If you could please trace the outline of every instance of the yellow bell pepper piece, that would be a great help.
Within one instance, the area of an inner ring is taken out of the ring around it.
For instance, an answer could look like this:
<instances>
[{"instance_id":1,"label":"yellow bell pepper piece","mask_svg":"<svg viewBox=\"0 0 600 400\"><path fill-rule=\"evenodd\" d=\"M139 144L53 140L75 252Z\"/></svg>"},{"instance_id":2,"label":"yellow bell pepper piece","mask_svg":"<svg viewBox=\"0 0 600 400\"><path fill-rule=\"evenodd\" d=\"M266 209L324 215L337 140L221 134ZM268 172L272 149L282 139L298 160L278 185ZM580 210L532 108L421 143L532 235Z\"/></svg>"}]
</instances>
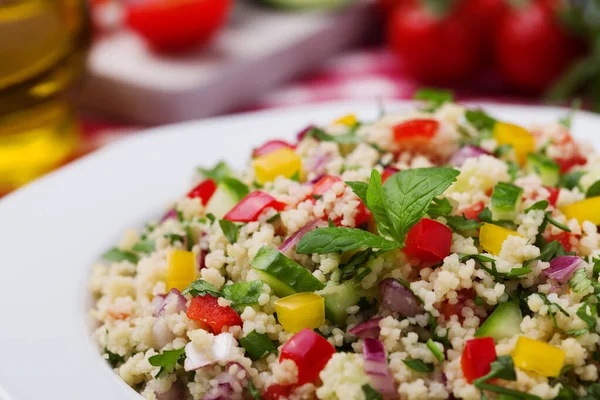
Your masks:
<instances>
[{"instance_id":1,"label":"yellow bell pepper piece","mask_svg":"<svg viewBox=\"0 0 600 400\"><path fill-rule=\"evenodd\" d=\"M256 158L253 162L256 178L260 185L273 180L279 176L283 176L287 178L290 178L296 174L300 174L302 167L302 161L295 151L289 148L282 148L280 149Z\"/></svg>"},{"instance_id":2,"label":"yellow bell pepper piece","mask_svg":"<svg viewBox=\"0 0 600 400\"><path fill-rule=\"evenodd\" d=\"M195 258L196 258L193 252L176 249L171 251L168 258L167 280L168 290L175 288L182 291L187 287L195 280L197 276Z\"/></svg>"},{"instance_id":3,"label":"yellow bell pepper piece","mask_svg":"<svg viewBox=\"0 0 600 400\"><path fill-rule=\"evenodd\" d=\"M525 336L519 336L515 347L511 354L515 365L521 369L531 371L546 377L558 377L564 364L564 360L566 355L565 351L559 348L538 340L531 339Z\"/></svg>"},{"instance_id":4,"label":"yellow bell pepper piece","mask_svg":"<svg viewBox=\"0 0 600 400\"><path fill-rule=\"evenodd\" d=\"M300 331L305 328L314 329L325 323L325 305L324 298L317 294L313 293L300 293L282 298L274 302L278 320L285 330L295 333Z\"/></svg>"},{"instance_id":5,"label":"yellow bell pepper piece","mask_svg":"<svg viewBox=\"0 0 600 400\"><path fill-rule=\"evenodd\" d=\"M516 232L491 223L483 223L480 230L479 238L481 247L486 251L496 256L500 254L503 242L510 236L515 236L524 237Z\"/></svg>"},{"instance_id":6,"label":"yellow bell pepper piece","mask_svg":"<svg viewBox=\"0 0 600 400\"><path fill-rule=\"evenodd\" d=\"M334 121L335 126L336 125L344 125L350 127L355 126L358 122L357 117L353 114L348 114Z\"/></svg>"},{"instance_id":7,"label":"yellow bell pepper piece","mask_svg":"<svg viewBox=\"0 0 600 400\"><path fill-rule=\"evenodd\" d=\"M501 122L497 122L494 127L493 131L493 135L498 145L511 145L513 148L516 161L521 165L524 165L527 159L527 155L535 151L535 138L524 128L513 124Z\"/></svg>"},{"instance_id":8,"label":"yellow bell pepper piece","mask_svg":"<svg viewBox=\"0 0 600 400\"><path fill-rule=\"evenodd\" d=\"M596 225L600 225L600 197L593 197L559 208L568 219L575 218L581 224L585 221L590 221Z\"/></svg>"}]
</instances>

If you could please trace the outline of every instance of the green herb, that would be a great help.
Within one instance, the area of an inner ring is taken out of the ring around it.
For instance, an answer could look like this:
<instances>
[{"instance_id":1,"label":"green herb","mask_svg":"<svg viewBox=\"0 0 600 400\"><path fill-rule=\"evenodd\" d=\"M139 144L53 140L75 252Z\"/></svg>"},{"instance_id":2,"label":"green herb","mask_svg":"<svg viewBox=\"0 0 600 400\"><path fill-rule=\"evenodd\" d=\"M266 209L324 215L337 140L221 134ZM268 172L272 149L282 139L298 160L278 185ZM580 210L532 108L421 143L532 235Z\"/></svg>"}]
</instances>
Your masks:
<instances>
[{"instance_id":1,"label":"green herb","mask_svg":"<svg viewBox=\"0 0 600 400\"><path fill-rule=\"evenodd\" d=\"M327 254L340 251L345 252L365 247L370 248L375 248L383 250L390 250L398 247L398 243L387 240L381 237L360 229L352 228L345 228L329 227L327 228L320 228L307 232L300 240L296 249L296 253L301 254L310 254L314 253L321 254Z\"/></svg>"},{"instance_id":2,"label":"green herb","mask_svg":"<svg viewBox=\"0 0 600 400\"><path fill-rule=\"evenodd\" d=\"M557 227L562 230L567 232L571 232L571 230L565 225L558 222L551 217L551 212L547 212L546 215L546 220L551 224Z\"/></svg>"},{"instance_id":3,"label":"green herb","mask_svg":"<svg viewBox=\"0 0 600 400\"><path fill-rule=\"evenodd\" d=\"M584 304L578 308L576 314L581 320L585 322L587 326L590 331L594 331L596 324L596 319L598 315L598 311L597 304L589 304L589 299L584 302Z\"/></svg>"},{"instance_id":4,"label":"green herb","mask_svg":"<svg viewBox=\"0 0 600 400\"><path fill-rule=\"evenodd\" d=\"M305 137L313 137L319 141L334 142L340 144L354 144L362 142L362 138L356 135L354 130L342 135L331 135L319 128L315 127L306 133Z\"/></svg>"},{"instance_id":5,"label":"green herb","mask_svg":"<svg viewBox=\"0 0 600 400\"><path fill-rule=\"evenodd\" d=\"M521 267L519 268L514 268L507 273L503 274L503 276L510 279L511 278L519 278L532 272L532 269L527 267Z\"/></svg>"},{"instance_id":6,"label":"green herb","mask_svg":"<svg viewBox=\"0 0 600 400\"><path fill-rule=\"evenodd\" d=\"M139 261L139 257L134 253L127 251L121 250L117 248L113 248L102 255L102 258L108 261L113 262L118 262L127 261L136 265Z\"/></svg>"},{"instance_id":7,"label":"green herb","mask_svg":"<svg viewBox=\"0 0 600 400\"><path fill-rule=\"evenodd\" d=\"M277 350L277 348L273 342L269 338L267 334L260 334L254 330L244 337L239 339L239 343L243 346L247 353L249 357L253 360L259 360L265 357L270 353Z\"/></svg>"},{"instance_id":8,"label":"green herb","mask_svg":"<svg viewBox=\"0 0 600 400\"><path fill-rule=\"evenodd\" d=\"M444 353L439 348L432 339L429 339L426 343L427 348L431 351L438 361L442 361L446 358L445 357Z\"/></svg>"},{"instance_id":9,"label":"green herb","mask_svg":"<svg viewBox=\"0 0 600 400\"><path fill-rule=\"evenodd\" d=\"M252 380L250 378L248 381L248 390L250 394L254 400L262 400L260 392L255 386Z\"/></svg>"},{"instance_id":10,"label":"green herb","mask_svg":"<svg viewBox=\"0 0 600 400\"><path fill-rule=\"evenodd\" d=\"M419 359L406 359L408 360L403 360L404 364L411 369L417 372L422 373L430 373L434 371L434 367L433 364L429 363L425 363L425 362Z\"/></svg>"},{"instance_id":11,"label":"green herb","mask_svg":"<svg viewBox=\"0 0 600 400\"><path fill-rule=\"evenodd\" d=\"M600 179L590 186L586 192L586 198L588 198L600 196Z\"/></svg>"},{"instance_id":12,"label":"green herb","mask_svg":"<svg viewBox=\"0 0 600 400\"><path fill-rule=\"evenodd\" d=\"M241 199L247 196L250 192L249 187L242 182L234 178L230 177L223 178L223 182L230 190L234 192L236 198Z\"/></svg>"},{"instance_id":13,"label":"green herb","mask_svg":"<svg viewBox=\"0 0 600 400\"><path fill-rule=\"evenodd\" d=\"M105 353L108 357L108 361L110 365L114 368L119 364L125 361L124 357L116 353L110 352L106 346L104 350Z\"/></svg>"},{"instance_id":14,"label":"green herb","mask_svg":"<svg viewBox=\"0 0 600 400\"><path fill-rule=\"evenodd\" d=\"M322 195L312 194L311 197L316 200L320 200L323 196Z\"/></svg>"},{"instance_id":15,"label":"green herb","mask_svg":"<svg viewBox=\"0 0 600 400\"><path fill-rule=\"evenodd\" d=\"M484 304L483 298L477 295L478 296L475 296L474 300L476 305L481 306Z\"/></svg>"},{"instance_id":16,"label":"green herb","mask_svg":"<svg viewBox=\"0 0 600 400\"><path fill-rule=\"evenodd\" d=\"M440 90L427 88L420 89L414 94L413 99L423 101L427 103L427 106L422 109L422 111L429 112L434 112L440 108L444 103L449 103L453 101L453 93L449 91Z\"/></svg>"},{"instance_id":17,"label":"green herb","mask_svg":"<svg viewBox=\"0 0 600 400\"><path fill-rule=\"evenodd\" d=\"M194 297L200 296L204 296L207 294L217 298L221 297L221 293L211 284L201 279L198 279L190 284L191 285L182 291L182 295L190 294Z\"/></svg>"},{"instance_id":18,"label":"green herb","mask_svg":"<svg viewBox=\"0 0 600 400\"><path fill-rule=\"evenodd\" d=\"M186 223L185 222L184 227L186 239L185 243L187 243L187 251L191 251L194 245L194 240L191 227L190 224Z\"/></svg>"},{"instance_id":19,"label":"green herb","mask_svg":"<svg viewBox=\"0 0 600 400\"><path fill-rule=\"evenodd\" d=\"M434 198L428 209L427 214L433 219L437 218L441 216L447 216L454 210L449 200L445 198L442 199L438 198Z\"/></svg>"},{"instance_id":20,"label":"green herb","mask_svg":"<svg viewBox=\"0 0 600 400\"><path fill-rule=\"evenodd\" d=\"M372 272L372 269L368 267L366 267L356 276L355 280L358 282L362 281L366 276Z\"/></svg>"},{"instance_id":21,"label":"green herb","mask_svg":"<svg viewBox=\"0 0 600 400\"><path fill-rule=\"evenodd\" d=\"M497 378L510 381L515 381L517 377L514 367L513 361L510 356L506 355L507 356L498 356L495 361L490 364L490 372L486 375L475 380L474 384L476 388L508 396L514 399L535 400L541 400L540 397L510 389L495 384L487 383L487 381Z\"/></svg>"},{"instance_id":22,"label":"green herb","mask_svg":"<svg viewBox=\"0 0 600 400\"><path fill-rule=\"evenodd\" d=\"M369 300L365 297L360 297L360 298L357 304L359 307L360 311L367 311L372 309L376 307L377 305L377 300L375 299L374 298L372 303L368 301Z\"/></svg>"},{"instance_id":23,"label":"green herb","mask_svg":"<svg viewBox=\"0 0 600 400\"><path fill-rule=\"evenodd\" d=\"M367 204L367 193L369 185L369 184L363 182L353 181L347 181L345 182L353 191L363 202L363 203Z\"/></svg>"},{"instance_id":24,"label":"green herb","mask_svg":"<svg viewBox=\"0 0 600 400\"><path fill-rule=\"evenodd\" d=\"M598 279L600 276L600 258L593 260L594 264L593 265L592 274L595 279Z\"/></svg>"},{"instance_id":25,"label":"green herb","mask_svg":"<svg viewBox=\"0 0 600 400\"><path fill-rule=\"evenodd\" d=\"M559 120L559 123L565 127L567 129L571 129L572 125L572 122L575 115L581 108L582 103L581 99L574 99L572 102L570 111L567 115Z\"/></svg>"},{"instance_id":26,"label":"green herb","mask_svg":"<svg viewBox=\"0 0 600 400\"><path fill-rule=\"evenodd\" d=\"M512 145L506 144L507 145L502 145L496 148L494 152L494 156L498 158L502 158L504 156L513 152L513 147Z\"/></svg>"},{"instance_id":27,"label":"green herb","mask_svg":"<svg viewBox=\"0 0 600 400\"><path fill-rule=\"evenodd\" d=\"M477 220L470 220L463 216L446 216L445 218L449 226L455 230L460 231L465 231L474 230L478 229L481 225Z\"/></svg>"},{"instance_id":28,"label":"green herb","mask_svg":"<svg viewBox=\"0 0 600 400\"><path fill-rule=\"evenodd\" d=\"M359 268L366 264L371 257L376 253L371 249L366 249L368 250L361 251L355 254L344 264L339 267L340 271L342 272L341 281L349 280Z\"/></svg>"},{"instance_id":29,"label":"green herb","mask_svg":"<svg viewBox=\"0 0 600 400\"><path fill-rule=\"evenodd\" d=\"M366 194L366 205L372 213L377 223L377 227L381 235L386 236L394 237L393 232L394 228L385 203L381 175L377 170L373 169L371 175Z\"/></svg>"},{"instance_id":30,"label":"green herb","mask_svg":"<svg viewBox=\"0 0 600 400\"><path fill-rule=\"evenodd\" d=\"M281 216L281 214L282 213L278 212L268 219L267 220L266 222L271 224L279 220L280 220Z\"/></svg>"},{"instance_id":31,"label":"green herb","mask_svg":"<svg viewBox=\"0 0 600 400\"><path fill-rule=\"evenodd\" d=\"M259 296L262 294L263 282L259 280L255 280L257 281L241 282L226 286L222 290L222 296L231 301L232 301L232 306L237 307L244 307L248 305L257 304Z\"/></svg>"},{"instance_id":32,"label":"green herb","mask_svg":"<svg viewBox=\"0 0 600 400\"><path fill-rule=\"evenodd\" d=\"M362 384L362 389L365 399L366 400L383 400L383 396L371 386L368 384L364 384L363 386Z\"/></svg>"},{"instance_id":33,"label":"green herb","mask_svg":"<svg viewBox=\"0 0 600 400\"><path fill-rule=\"evenodd\" d=\"M548 311L554 324L555 328L560 329L556 321L556 317L555 317L557 310L556 312L555 308L564 315L570 318L570 314L565 310L559 304L551 302L544 293L536 293L534 294L538 296L543 300L544 304L548 306Z\"/></svg>"},{"instance_id":34,"label":"green herb","mask_svg":"<svg viewBox=\"0 0 600 400\"><path fill-rule=\"evenodd\" d=\"M222 182L227 177L231 176L232 172L225 162L221 161L215 165L216 166L211 169L196 168L200 172L205 179L212 179L218 184Z\"/></svg>"},{"instance_id":35,"label":"green herb","mask_svg":"<svg viewBox=\"0 0 600 400\"><path fill-rule=\"evenodd\" d=\"M184 222L184 216L182 211L180 210L175 210L177 214L178 220L180 223Z\"/></svg>"},{"instance_id":36,"label":"green herb","mask_svg":"<svg viewBox=\"0 0 600 400\"><path fill-rule=\"evenodd\" d=\"M300 182L300 171L296 171L289 179L296 182Z\"/></svg>"},{"instance_id":37,"label":"green herb","mask_svg":"<svg viewBox=\"0 0 600 400\"><path fill-rule=\"evenodd\" d=\"M572 290L576 293L580 293L588 289L592 284L591 279L587 276L587 272L584 268L580 268L574 272L570 280L569 279L569 284Z\"/></svg>"},{"instance_id":38,"label":"green herb","mask_svg":"<svg viewBox=\"0 0 600 400\"><path fill-rule=\"evenodd\" d=\"M549 205L549 202L546 200L541 200L535 203L524 211L524 213L528 213L529 211L536 210L546 210Z\"/></svg>"},{"instance_id":39,"label":"green herb","mask_svg":"<svg viewBox=\"0 0 600 400\"><path fill-rule=\"evenodd\" d=\"M213 224L215 222L216 218L213 213L208 213L207 215L206 213L206 219L207 217L211 224Z\"/></svg>"},{"instance_id":40,"label":"green herb","mask_svg":"<svg viewBox=\"0 0 600 400\"><path fill-rule=\"evenodd\" d=\"M515 162L511 160L510 160L506 162L508 170L508 173L511 179L511 183L515 181L518 175L519 169L520 171L519 165Z\"/></svg>"},{"instance_id":41,"label":"green herb","mask_svg":"<svg viewBox=\"0 0 600 400\"><path fill-rule=\"evenodd\" d=\"M497 121L492 117L487 114L482 110L478 109L479 110L466 110L465 117L470 124L478 130L482 131L483 130L491 132L493 129Z\"/></svg>"},{"instance_id":42,"label":"green herb","mask_svg":"<svg viewBox=\"0 0 600 400\"><path fill-rule=\"evenodd\" d=\"M560 179L559 186L571 190L578 186L580 181L582 177L585 173L584 171L575 171L565 174L563 174Z\"/></svg>"},{"instance_id":43,"label":"green herb","mask_svg":"<svg viewBox=\"0 0 600 400\"><path fill-rule=\"evenodd\" d=\"M232 245L237 242L239 230L242 226L227 220L219 220L219 224L225 236Z\"/></svg>"},{"instance_id":44,"label":"green herb","mask_svg":"<svg viewBox=\"0 0 600 400\"><path fill-rule=\"evenodd\" d=\"M524 267L528 266L531 262L538 260L548 262L554 258L560 256L566 255L563 245L555 240L549 243L548 243L542 248L539 256L533 259L528 260L523 263Z\"/></svg>"},{"instance_id":45,"label":"green herb","mask_svg":"<svg viewBox=\"0 0 600 400\"><path fill-rule=\"evenodd\" d=\"M185 359L185 347L182 348L168 351L164 351L160 354L152 356L148 360L151 365L161 367L155 378L162 377L166 376L174 371L177 364Z\"/></svg>"},{"instance_id":46,"label":"green herb","mask_svg":"<svg viewBox=\"0 0 600 400\"><path fill-rule=\"evenodd\" d=\"M186 241L186 237L183 235L178 234L174 233L167 233L163 235L166 239L168 239L171 245L175 244L176 242L185 243Z\"/></svg>"}]
</instances>

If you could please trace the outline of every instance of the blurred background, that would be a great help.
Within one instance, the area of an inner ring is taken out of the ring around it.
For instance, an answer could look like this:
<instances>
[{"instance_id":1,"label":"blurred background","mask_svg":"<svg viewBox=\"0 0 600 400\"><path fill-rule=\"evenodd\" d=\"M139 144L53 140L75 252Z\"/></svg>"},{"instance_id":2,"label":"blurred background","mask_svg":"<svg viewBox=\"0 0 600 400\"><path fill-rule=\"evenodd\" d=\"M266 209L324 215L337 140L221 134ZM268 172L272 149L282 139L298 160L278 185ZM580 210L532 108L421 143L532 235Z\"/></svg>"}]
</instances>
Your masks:
<instances>
[{"instance_id":1,"label":"blurred background","mask_svg":"<svg viewBox=\"0 0 600 400\"><path fill-rule=\"evenodd\" d=\"M410 98L419 87L452 88L458 99L537 104L551 103L567 104L577 97L587 109L600 110L600 0L171 0L0 0L0 196L58 167L119 138L140 133L145 127L230 113L335 100L360 99L374 101Z\"/></svg>"}]
</instances>

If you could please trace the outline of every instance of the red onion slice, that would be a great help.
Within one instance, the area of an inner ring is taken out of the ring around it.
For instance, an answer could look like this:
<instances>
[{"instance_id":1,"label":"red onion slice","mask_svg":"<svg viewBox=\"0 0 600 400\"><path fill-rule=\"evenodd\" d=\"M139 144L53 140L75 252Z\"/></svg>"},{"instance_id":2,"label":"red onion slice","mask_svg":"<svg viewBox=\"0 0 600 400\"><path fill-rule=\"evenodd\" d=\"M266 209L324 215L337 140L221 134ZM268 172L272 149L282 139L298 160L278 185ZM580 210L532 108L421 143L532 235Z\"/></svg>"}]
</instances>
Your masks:
<instances>
[{"instance_id":1,"label":"red onion slice","mask_svg":"<svg viewBox=\"0 0 600 400\"><path fill-rule=\"evenodd\" d=\"M296 138L297 136L297 141L299 142L304 139L304 138L308 132L312 130L316 126L311 124L297 133Z\"/></svg>"},{"instance_id":2,"label":"red onion slice","mask_svg":"<svg viewBox=\"0 0 600 400\"><path fill-rule=\"evenodd\" d=\"M384 318L380 317L379 318L375 318L362 323L355 326L348 331L358 337L363 339L368 338L373 338L378 339L380 332L379 322Z\"/></svg>"},{"instance_id":3,"label":"red onion slice","mask_svg":"<svg viewBox=\"0 0 600 400\"><path fill-rule=\"evenodd\" d=\"M155 311L154 310L153 316L157 316L158 313L163 304L164 300L166 296L164 295L157 295L152 299L151 304L152 304Z\"/></svg>"},{"instance_id":4,"label":"red onion slice","mask_svg":"<svg viewBox=\"0 0 600 400\"><path fill-rule=\"evenodd\" d=\"M398 313L404 317L414 317L420 314L424 313L424 308L419 300L412 291L393 278L385 278L379 285L382 296L382 301L381 306L385 308Z\"/></svg>"},{"instance_id":5,"label":"red onion slice","mask_svg":"<svg viewBox=\"0 0 600 400\"><path fill-rule=\"evenodd\" d=\"M214 379L217 381L217 386L210 389L203 398L203 400L227 400L231 399L234 393L242 393L243 389L248 385L248 374L245 368L237 362L227 363L225 370Z\"/></svg>"},{"instance_id":6,"label":"red onion slice","mask_svg":"<svg viewBox=\"0 0 600 400\"><path fill-rule=\"evenodd\" d=\"M283 253L295 246L300 239L308 232L314 229L320 221L319 219L315 219L293 234L284 241L279 247L279 251Z\"/></svg>"},{"instance_id":7,"label":"red onion slice","mask_svg":"<svg viewBox=\"0 0 600 400\"><path fill-rule=\"evenodd\" d=\"M565 283L571 278L573 274L578 268L581 263L581 258L574 256L559 256L550 261L550 267L544 270L543 273L546 277L553 279L561 283Z\"/></svg>"},{"instance_id":8,"label":"red onion slice","mask_svg":"<svg viewBox=\"0 0 600 400\"><path fill-rule=\"evenodd\" d=\"M178 217L177 210L173 208L166 212L160 220L160 223L162 223L170 219L177 219Z\"/></svg>"},{"instance_id":9,"label":"red onion slice","mask_svg":"<svg viewBox=\"0 0 600 400\"><path fill-rule=\"evenodd\" d=\"M315 156L307 163L306 169L317 174L321 174L325 172L324 169L325 164L330 161L331 157L331 153L323 153Z\"/></svg>"},{"instance_id":10,"label":"red onion slice","mask_svg":"<svg viewBox=\"0 0 600 400\"><path fill-rule=\"evenodd\" d=\"M153 315L156 317L162 317L166 312L166 307L170 304L175 304L174 313L178 313L187 310L187 299L182 295L178 289L173 288L166 296L156 311ZM154 304L154 298L153 301Z\"/></svg>"},{"instance_id":11,"label":"red onion slice","mask_svg":"<svg viewBox=\"0 0 600 400\"><path fill-rule=\"evenodd\" d=\"M185 347L186 358L184 362L184 367L185 371L190 371L197 370L205 366L211 365L214 362L208 358L206 354L197 350L193 342L189 342Z\"/></svg>"},{"instance_id":12,"label":"red onion slice","mask_svg":"<svg viewBox=\"0 0 600 400\"><path fill-rule=\"evenodd\" d=\"M382 394L387 399L397 398L397 393L393 377L387 363L387 358L384 346L382 342L376 339L370 338L365 338L363 344L363 352L365 371L374 388Z\"/></svg>"},{"instance_id":13,"label":"red onion slice","mask_svg":"<svg viewBox=\"0 0 600 400\"><path fill-rule=\"evenodd\" d=\"M157 319L152 326L152 331L154 342L155 347L159 350L163 348L169 343L173 341L176 337L168 327L165 318L157 318Z\"/></svg>"},{"instance_id":14,"label":"red onion slice","mask_svg":"<svg viewBox=\"0 0 600 400\"><path fill-rule=\"evenodd\" d=\"M449 162L449 164L454 166L461 167L465 163L467 159L472 158L478 157L482 155L490 155L489 152L482 148L470 145L466 145L460 149L455 153L454 153Z\"/></svg>"}]
</instances>

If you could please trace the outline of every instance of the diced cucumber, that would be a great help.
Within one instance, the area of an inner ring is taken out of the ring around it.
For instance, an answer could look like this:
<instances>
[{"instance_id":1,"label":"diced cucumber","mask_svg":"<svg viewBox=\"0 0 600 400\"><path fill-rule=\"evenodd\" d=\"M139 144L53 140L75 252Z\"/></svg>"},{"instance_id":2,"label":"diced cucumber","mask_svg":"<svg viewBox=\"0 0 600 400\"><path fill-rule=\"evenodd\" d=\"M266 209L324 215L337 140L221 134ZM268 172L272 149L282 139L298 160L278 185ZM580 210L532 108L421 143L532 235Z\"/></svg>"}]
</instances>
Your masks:
<instances>
[{"instance_id":1,"label":"diced cucumber","mask_svg":"<svg viewBox=\"0 0 600 400\"><path fill-rule=\"evenodd\" d=\"M530 153L527 157L526 169L531 173L537 174L540 178L543 185L552 187L558 185L560 178L560 167L555 161L541 154L534 153Z\"/></svg>"},{"instance_id":2,"label":"diced cucumber","mask_svg":"<svg viewBox=\"0 0 600 400\"><path fill-rule=\"evenodd\" d=\"M306 10L311 9L326 9L337 8L348 4L351 0L260 0L269 5L280 8L293 9L302 9Z\"/></svg>"},{"instance_id":3,"label":"diced cucumber","mask_svg":"<svg viewBox=\"0 0 600 400\"><path fill-rule=\"evenodd\" d=\"M245 196L233 185L232 185L225 180L224 182L218 185L216 190L208 202L206 209L206 213L212 213L217 219L221 219ZM238 182L240 181L232 180L234 182Z\"/></svg>"},{"instance_id":4,"label":"diced cucumber","mask_svg":"<svg viewBox=\"0 0 600 400\"><path fill-rule=\"evenodd\" d=\"M474 337L492 337L496 342L504 338L509 338L521 333L520 325L523 319L521 311L518 302L514 301L509 301L498 305L492 313L476 332Z\"/></svg>"},{"instance_id":5,"label":"diced cucumber","mask_svg":"<svg viewBox=\"0 0 600 400\"><path fill-rule=\"evenodd\" d=\"M513 220L516 216L522 200L523 189L512 184L503 182L499 182L494 188L492 195L490 208L492 215L492 219L496 221L501 220Z\"/></svg>"},{"instance_id":6,"label":"diced cucumber","mask_svg":"<svg viewBox=\"0 0 600 400\"><path fill-rule=\"evenodd\" d=\"M345 324L346 319L348 316L346 309L351 306L355 305L359 302L361 295L352 281L346 281L345 283L329 285L317 293L325 299L326 315L329 320L336 324Z\"/></svg>"},{"instance_id":7,"label":"diced cucumber","mask_svg":"<svg viewBox=\"0 0 600 400\"><path fill-rule=\"evenodd\" d=\"M279 297L284 297L295 293L312 292L323 289L325 285L315 277L305 268L285 256L277 250L264 245L258 252L251 262L251 266L258 272L261 279L271 287Z\"/></svg>"}]
</instances>

